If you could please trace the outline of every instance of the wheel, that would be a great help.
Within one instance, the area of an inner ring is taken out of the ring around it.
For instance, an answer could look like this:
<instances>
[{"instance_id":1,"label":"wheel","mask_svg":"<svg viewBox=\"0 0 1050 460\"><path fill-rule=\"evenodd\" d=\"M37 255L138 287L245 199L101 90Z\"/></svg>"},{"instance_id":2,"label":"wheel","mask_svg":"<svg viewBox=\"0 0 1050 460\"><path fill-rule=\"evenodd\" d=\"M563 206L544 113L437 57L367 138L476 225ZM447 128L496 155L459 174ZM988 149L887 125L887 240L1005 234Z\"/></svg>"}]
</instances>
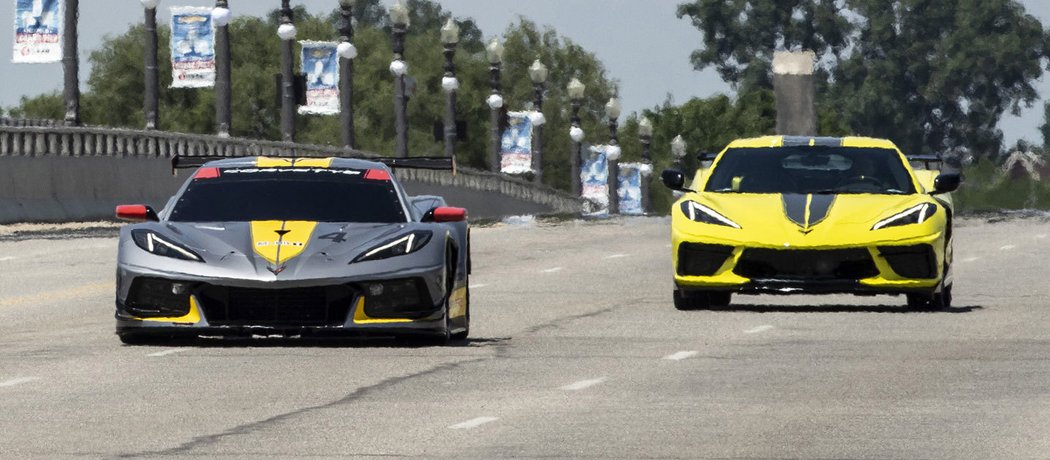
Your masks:
<instances>
[{"instance_id":1,"label":"wheel","mask_svg":"<svg viewBox=\"0 0 1050 460\"><path fill-rule=\"evenodd\" d=\"M703 291L685 292L678 289L673 290L673 299L675 308L683 311L707 308L711 306L711 299L709 293Z\"/></svg>"},{"instance_id":2,"label":"wheel","mask_svg":"<svg viewBox=\"0 0 1050 460\"><path fill-rule=\"evenodd\" d=\"M730 305L732 296L732 293L727 291L717 291L708 293L710 301L710 306L715 307L726 307Z\"/></svg>"},{"instance_id":3,"label":"wheel","mask_svg":"<svg viewBox=\"0 0 1050 460\"><path fill-rule=\"evenodd\" d=\"M930 300L930 296L923 294L906 294L908 308L916 310L920 310L929 308Z\"/></svg>"},{"instance_id":4,"label":"wheel","mask_svg":"<svg viewBox=\"0 0 1050 460\"><path fill-rule=\"evenodd\" d=\"M907 304L910 309L919 310L938 310L950 308L952 300L952 285L948 285L943 287L940 292L932 294L907 294Z\"/></svg>"}]
</instances>

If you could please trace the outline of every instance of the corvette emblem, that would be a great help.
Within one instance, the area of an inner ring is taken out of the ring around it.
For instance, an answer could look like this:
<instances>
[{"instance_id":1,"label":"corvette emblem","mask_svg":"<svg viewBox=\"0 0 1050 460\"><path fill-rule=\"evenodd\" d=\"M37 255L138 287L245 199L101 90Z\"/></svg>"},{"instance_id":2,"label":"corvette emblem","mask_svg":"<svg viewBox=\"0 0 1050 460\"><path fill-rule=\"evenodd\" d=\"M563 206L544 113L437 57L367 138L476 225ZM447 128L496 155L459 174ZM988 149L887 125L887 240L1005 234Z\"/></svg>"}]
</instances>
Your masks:
<instances>
[{"instance_id":1,"label":"corvette emblem","mask_svg":"<svg viewBox=\"0 0 1050 460\"><path fill-rule=\"evenodd\" d=\"M286 230L282 229L280 230L275 230L275 233L280 237L284 237L288 232L289 234L291 230Z\"/></svg>"},{"instance_id":2,"label":"corvette emblem","mask_svg":"<svg viewBox=\"0 0 1050 460\"><path fill-rule=\"evenodd\" d=\"M274 275L278 275L286 269L286 265L283 265L279 267L268 266L267 269L273 273Z\"/></svg>"}]
</instances>

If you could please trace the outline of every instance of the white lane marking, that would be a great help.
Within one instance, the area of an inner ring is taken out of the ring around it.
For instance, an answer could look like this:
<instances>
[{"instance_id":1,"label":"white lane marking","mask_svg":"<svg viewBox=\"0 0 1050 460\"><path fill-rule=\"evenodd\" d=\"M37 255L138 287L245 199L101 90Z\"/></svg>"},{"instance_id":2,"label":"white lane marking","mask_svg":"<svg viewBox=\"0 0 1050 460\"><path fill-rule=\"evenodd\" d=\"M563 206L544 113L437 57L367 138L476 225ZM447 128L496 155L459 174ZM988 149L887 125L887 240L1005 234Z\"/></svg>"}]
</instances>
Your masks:
<instances>
[{"instance_id":1,"label":"white lane marking","mask_svg":"<svg viewBox=\"0 0 1050 460\"><path fill-rule=\"evenodd\" d=\"M665 248L671 248L672 246L672 244L667 244L666 243Z\"/></svg>"},{"instance_id":2,"label":"white lane marking","mask_svg":"<svg viewBox=\"0 0 1050 460\"><path fill-rule=\"evenodd\" d=\"M561 390L571 391L575 391L585 389L598 384L602 383L607 379L604 377L600 377L602 378L583 380L579 381L560 387Z\"/></svg>"},{"instance_id":3,"label":"white lane marking","mask_svg":"<svg viewBox=\"0 0 1050 460\"><path fill-rule=\"evenodd\" d=\"M22 384L40 380L40 377L21 377L0 382L0 387L10 387Z\"/></svg>"},{"instance_id":4,"label":"white lane marking","mask_svg":"<svg viewBox=\"0 0 1050 460\"><path fill-rule=\"evenodd\" d=\"M774 327L770 325L763 325L747 330L743 332L747 334L752 334L759 333L773 329Z\"/></svg>"},{"instance_id":5,"label":"white lane marking","mask_svg":"<svg viewBox=\"0 0 1050 460\"><path fill-rule=\"evenodd\" d=\"M1014 245L1005 245L1001 247L1000 250L1004 250L1003 251L1015 249L1018 246Z\"/></svg>"},{"instance_id":6,"label":"white lane marking","mask_svg":"<svg viewBox=\"0 0 1050 460\"><path fill-rule=\"evenodd\" d=\"M171 349L163 351L148 354L147 357L161 357L183 352L189 350L184 348L178 348L176 349Z\"/></svg>"},{"instance_id":7,"label":"white lane marking","mask_svg":"<svg viewBox=\"0 0 1050 460\"><path fill-rule=\"evenodd\" d=\"M611 254L613 255L606 256L605 259L612 259L625 258L631 256L628 254Z\"/></svg>"},{"instance_id":8,"label":"white lane marking","mask_svg":"<svg viewBox=\"0 0 1050 460\"><path fill-rule=\"evenodd\" d=\"M564 269L563 267L555 267L551 268L543 270L543 273L554 273L560 271Z\"/></svg>"},{"instance_id":9,"label":"white lane marking","mask_svg":"<svg viewBox=\"0 0 1050 460\"><path fill-rule=\"evenodd\" d=\"M1035 236L1038 239L1043 239L1047 238L1047 234L1039 234Z\"/></svg>"},{"instance_id":10,"label":"white lane marking","mask_svg":"<svg viewBox=\"0 0 1050 460\"><path fill-rule=\"evenodd\" d=\"M16 259L16 257L10 256L8 257L0 257L0 262L3 262L12 260Z\"/></svg>"},{"instance_id":11,"label":"white lane marking","mask_svg":"<svg viewBox=\"0 0 1050 460\"><path fill-rule=\"evenodd\" d=\"M974 257L969 257L962 260L962 262L973 262L980 259L980 257L972 256Z\"/></svg>"},{"instance_id":12,"label":"white lane marking","mask_svg":"<svg viewBox=\"0 0 1050 460\"><path fill-rule=\"evenodd\" d=\"M469 288L472 289L482 288L488 286L488 284L480 283L479 284L475 284L469 285Z\"/></svg>"},{"instance_id":13,"label":"white lane marking","mask_svg":"<svg viewBox=\"0 0 1050 460\"><path fill-rule=\"evenodd\" d=\"M698 355L699 351L680 351L673 354L665 356L661 359L677 361L686 359Z\"/></svg>"},{"instance_id":14,"label":"white lane marking","mask_svg":"<svg viewBox=\"0 0 1050 460\"><path fill-rule=\"evenodd\" d=\"M449 426L450 429L470 429L488 423L493 422L499 419L498 417L482 416L469 420Z\"/></svg>"}]
</instances>

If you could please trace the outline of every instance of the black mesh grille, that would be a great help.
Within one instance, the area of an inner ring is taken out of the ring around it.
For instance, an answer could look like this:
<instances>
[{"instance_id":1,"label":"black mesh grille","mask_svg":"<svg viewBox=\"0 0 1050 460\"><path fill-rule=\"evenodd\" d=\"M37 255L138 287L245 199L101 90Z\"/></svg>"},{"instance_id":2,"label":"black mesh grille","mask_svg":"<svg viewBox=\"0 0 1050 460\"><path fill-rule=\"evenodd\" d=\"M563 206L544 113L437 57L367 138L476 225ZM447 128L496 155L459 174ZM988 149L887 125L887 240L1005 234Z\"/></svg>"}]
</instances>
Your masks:
<instances>
[{"instance_id":1,"label":"black mesh grille","mask_svg":"<svg viewBox=\"0 0 1050 460\"><path fill-rule=\"evenodd\" d=\"M711 276L723 265L733 250L733 246L691 243L681 243L679 247L677 273L681 276Z\"/></svg>"},{"instance_id":2,"label":"black mesh grille","mask_svg":"<svg viewBox=\"0 0 1050 460\"><path fill-rule=\"evenodd\" d=\"M876 276L878 271L867 249L856 248L854 249L826 250L795 250L749 249L745 250L736 266L735 273L746 278L792 280L796 279L819 280L857 280Z\"/></svg>"},{"instance_id":3,"label":"black mesh grille","mask_svg":"<svg viewBox=\"0 0 1050 460\"><path fill-rule=\"evenodd\" d=\"M352 298L352 290L346 286L315 287L282 289L257 289L210 286L202 290L201 301L204 314L209 323L213 325L311 326L330 326L342 325L347 318Z\"/></svg>"},{"instance_id":4,"label":"black mesh grille","mask_svg":"<svg viewBox=\"0 0 1050 460\"><path fill-rule=\"evenodd\" d=\"M125 310L138 317L180 317L188 314L190 308L189 287L186 283L178 283L164 279L139 277L135 279L130 288L128 297L125 303Z\"/></svg>"},{"instance_id":5,"label":"black mesh grille","mask_svg":"<svg viewBox=\"0 0 1050 460\"><path fill-rule=\"evenodd\" d=\"M882 246L878 248L880 254L889 264L894 272L905 278L928 279L935 278L937 273L935 252L932 246L923 244L911 246Z\"/></svg>"}]
</instances>

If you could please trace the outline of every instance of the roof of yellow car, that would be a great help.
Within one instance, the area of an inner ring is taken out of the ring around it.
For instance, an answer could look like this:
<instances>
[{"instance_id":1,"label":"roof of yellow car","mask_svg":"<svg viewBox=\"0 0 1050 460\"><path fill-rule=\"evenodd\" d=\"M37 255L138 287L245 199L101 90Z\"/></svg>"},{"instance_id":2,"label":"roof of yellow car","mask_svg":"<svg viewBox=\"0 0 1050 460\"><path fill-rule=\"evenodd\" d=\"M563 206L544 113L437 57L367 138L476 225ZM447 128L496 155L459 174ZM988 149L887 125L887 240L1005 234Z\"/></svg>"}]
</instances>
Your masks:
<instances>
[{"instance_id":1,"label":"roof of yellow car","mask_svg":"<svg viewBox=\"0 0 1050 460\"><path fill-rule=\"evenodd\" d=\"M789 145L815 145L857 147L882 148L897 149L896 145L890 140L876 138L852 136L848 137L821 137L799 136L779 136L767 136L752 138L738 139L731 142L726 148L745 148L778 147Z\"/></svg>"}]
</instances>

